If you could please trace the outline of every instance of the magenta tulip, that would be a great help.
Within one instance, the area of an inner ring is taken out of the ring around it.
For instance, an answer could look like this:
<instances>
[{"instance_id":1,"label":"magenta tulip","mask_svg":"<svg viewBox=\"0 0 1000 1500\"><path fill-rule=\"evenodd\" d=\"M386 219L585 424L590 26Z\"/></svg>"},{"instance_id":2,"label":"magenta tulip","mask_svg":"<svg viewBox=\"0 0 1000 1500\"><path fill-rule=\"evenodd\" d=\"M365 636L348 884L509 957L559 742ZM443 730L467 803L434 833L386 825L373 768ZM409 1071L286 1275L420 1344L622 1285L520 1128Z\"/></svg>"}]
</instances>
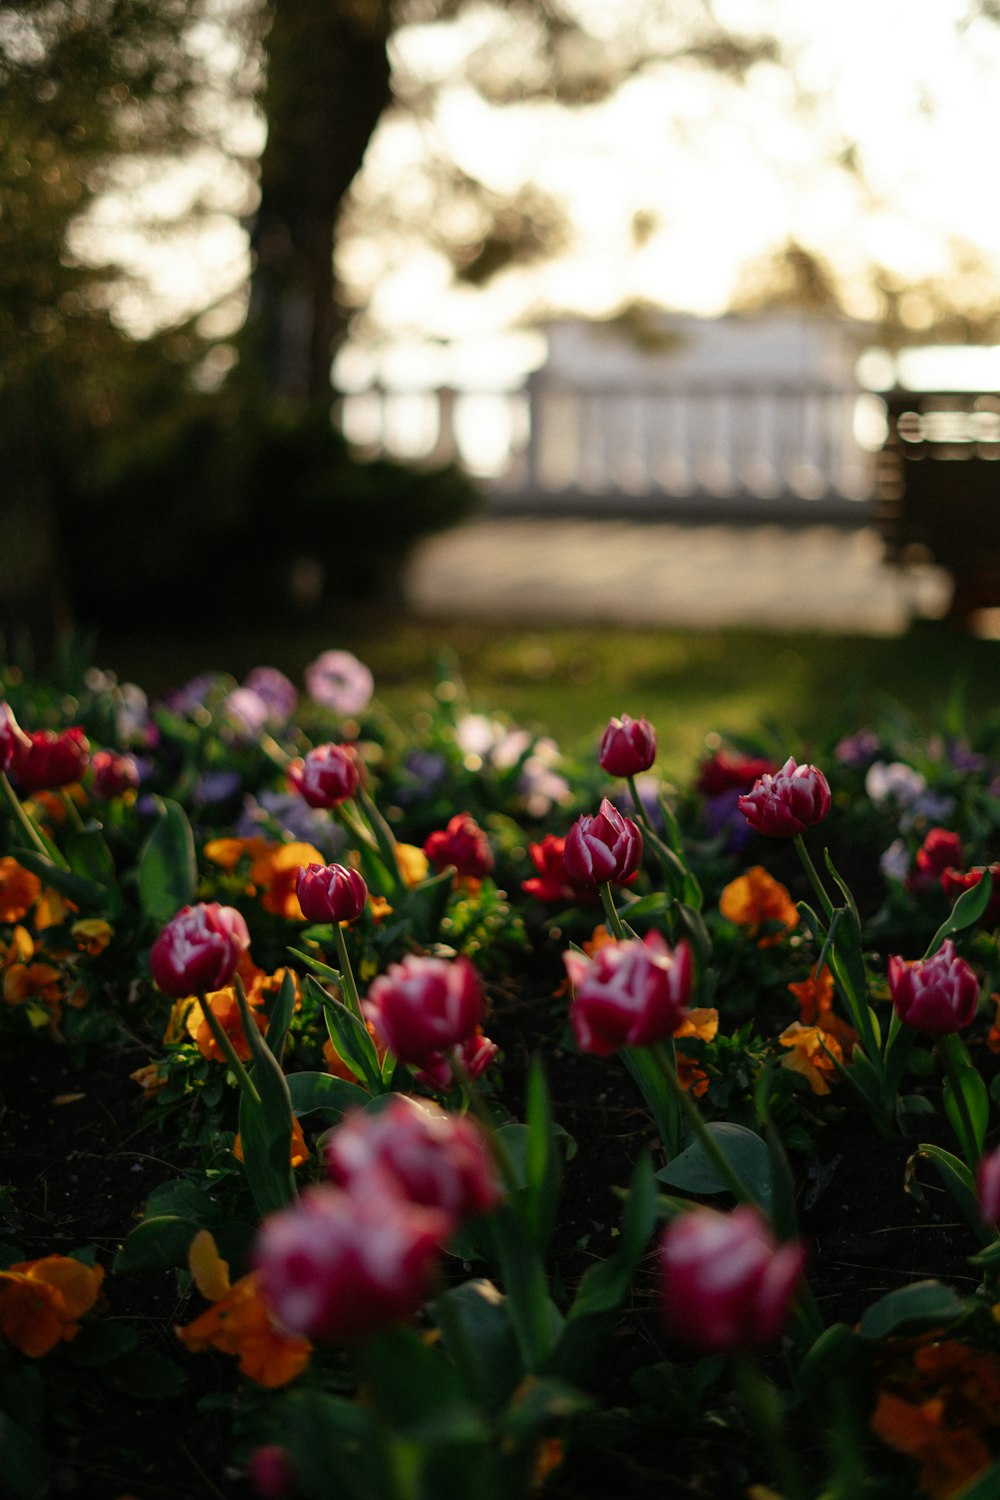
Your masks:
<instances>
[{"instance_id":1,"label":"magenta tulip","mask_svg":"<svg viewBox=\"0 0 1000 1500\"><path fill-rule=\"evenodd\" d=\"M475 1031L482 1021L483 1001L475 968L464 956L451 961L424 955L408 955L373 981L363 1006L365 1017L371 1022L380 1041L403 1063L423 1066L433 1055L460 1045Z\"/></svg>"},{"instance_id":2,"label":"magenta tulip","mask_svg":"<svg viewBox=\"0 0 1000 1500\"><path fill-rule=\"evenodd\" d=\"M109 801L138 788L140 780L138 766L133 756L109 750L99 750L93 756L91 762L94 794L102 800Z\"/></svg>"},{"instance_id":3,"label":"magenta tulip","mask_svg":"<svg viewBox=\"0 0 1000 1500\"><path fill-rule=\"evenodd\" d=\"M361 776L355 753L350 746L328 743L317 747L307 754L301 766L293 766L289 772L289 779L293 787L312 808L331 809L354 796L360 784Z\"/></svg>"},{"instance_id":4,"label":"magenta tulip","mask_svg":"<svg viewBox=\"0 0 1000 1500\"><path fill-rule=\"evenodd\" d=\"M757 1210L743 1205L726 1215L709 1208L697 1208L672 1221L662 1236L659 1251L664 1316L672 1331L684 1341L707 1352L724 1353L752 1349L777 1339L785 1323L804 1264L805 1248L796 1241L777 1246L769 1227Z\"/></svg>"},{"instance_id":5,"label":"magenta tulip","mask_svg":"<svg viewBox=\"0 0 1000 1500\"><path fill-rule=\"evenodd\" d=\"M445 829L432 832L425 841L423 850L431 864L440 872L453 865L458 875L480 879L489 874L494 868L493 855L485 833L468 813L458 813L450 819Z\"/></svg>"},{"instance_id":6,"label":"magenta tulip","mask_svg":"<svg viewBox=\"0 0 1000 1500\"><path fill-rule=\"evenodd\" d=\"M567 834L563 851L563 862L570 882L591 889L609 882L624 883L637 871L642 857L643 837L637 825L619 812L608 799L603 799L597 816L584 815L577 820Z\"/></svg>"},{"instance_id":7,"label":"magenta tulip","mask_svg":"<svg viewBox=\"0 0 1000 1500\"><path fill-rule=\"evenodd\" d=\"M889 957L888 976L892 1002L901 1020L918 1030L936 1036L955 1032L967 1026L973 1019L979 1003L979 982L971 966L956 954L951 940L947 939L931 958L907 962L899 956Z\"/></svg>"},{"instance_id":8,"label":"magenta tulip","mask_svg":"<svg viewBox=\"0 0 1000 1500\"><path fill-rule=\"evenodd\" d=\"M790 756L778 772L762 774L750 791L739 798L738 805L751 827L759 833L772 837L790 837L803 833L805 829L823 820L829 811L831 803L830 788L822 772L812 765L798 765Z\"/></svg>"},{"instance_id":9,"label":"magenta tulip","mask_svg":"<svg viewBox=\"0 0 1000 1500\"><path fill-rule=\"evenodd\" d=\"M233 908L212 902L183 907L161 931L150 950L150 966L154 982L165 994L178 998L215 991L229 984L251 940L244 918Z\"/></svg>"},{"instance_id":10,"label":"magenta tulip","mask_svg":"<svg viewBox=\"0 0 1000 1500\"><path fill-rule=\"evenodd\" d=\"M52 731L39 731L26 735L14 757L11 768L19 788L28 793L43 790L53 790L81 780L89 762L90 754L89 742L80 726L74 726L59 733Z\"/></svg>"},{"instance_id":11,"label":"magenta tulip","mask_svg":"<svg viewBox=\"0 0 1000 1500\"><path fill-rule=\"evenodd\" d=\"M656 755L657 744L655 732L645 718L634 720L624 713L620 718L612 718L604 731L598 753L598 760L600 767L610 775L618 777L630 777L646 771L652 766Z\"/></svg>"},{"instance_id":12,"label":"magenta tulip","mask_svg":"<svg viewBox=\"0 0 1000 1500\"><path fill-rule=\"evenodd\" d=\"M981 1158L977 1172L977 1188L981 1215L985 1223L1000 1228L1000 1146Z\"/></svg>"},{"instance_id":13,"label":"magenta tulip","mask_svg":"<svg viewBox=\"0 0 1000 1500\"><path fill-rule=\"evenodd\" d=\"M693 968L691 950L684 940L672 951L660 934L651 931L642 942L634 939L602 946L592 960L573 950L564 953L564 961L573 989L570 1017L579 1049L605 1057L623 1047L647 1046L673 1034L682 1023L691 991Z\"/></svg>"},{"instance_id":14,"label":"magenta tulip","mask_svg":"<svg viewBox=\"0 0 1000 1500\"><path fill-rule=\"evenodd\" d=\"M297 877L296 892L304 917L311 922L332 923L352 922L358 918L365 908L368 896L368 888L362 876L351 868L336 863L325 866L313 863L301 869Z\"/></svg>"}]
</instances>

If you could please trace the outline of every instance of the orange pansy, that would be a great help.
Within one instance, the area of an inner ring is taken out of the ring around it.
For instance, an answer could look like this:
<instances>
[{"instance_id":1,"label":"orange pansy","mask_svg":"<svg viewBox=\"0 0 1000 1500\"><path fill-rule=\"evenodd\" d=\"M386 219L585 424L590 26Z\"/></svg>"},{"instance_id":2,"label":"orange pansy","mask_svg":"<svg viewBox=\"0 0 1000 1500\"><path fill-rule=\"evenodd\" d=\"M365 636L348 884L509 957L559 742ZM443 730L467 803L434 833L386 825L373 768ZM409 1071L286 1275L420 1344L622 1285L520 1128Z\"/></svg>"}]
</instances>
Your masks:
<instances>
[{"instance_id":1,"label":"orange pansy","mask_svg":"<svg viewBox=\"0 0 1000 1500\"><path fill-rule=\"evenodd\" d=\"M12 856L0 857L0 922L17 922L30 910L40 896L42 888L41 882L34 874L23 867Z\"/></svg>"},{"instance_id":2,"label":"orange pansy","mask_svg":"<svg viewBox=\"0 0 1000 1500\"><path fill-rule=\"evenodd\" d=\"M407 843L397 843L395 852L400 875L407 886L412 888L426 879L430 868L428 859L422 849Z\"/></svg>"},{"instance_id":3,"label":"orange pansy","mask_svg":"<svg viewBox=\"0 0 1000 1500\"><path fill-rule=\"evenodd\" d=\"M766 925L769 929L757 938L759 947L773 946L798 925L798 913L787 889L760 866L754 866L725 887L720 897L720 910L723 916L737 925L747 927L757 936Z\"/></svg>"},{"instance_id":4,"label":"orange pansy","mask_svg":"<svg viewBox=\"0 0 1000 1500\"><path fill-rule=\"evenodd\" d=\"M795 1021L784 1030L778 1038L779 1044L792 1050L781 1061L781 1065L804 1076L815 1094L824 1095L830 1092L830 1081L837 1077L837 1063L843 1063L843 1053L836 1036L817 1026L805 1026Z\"/></svg>"},{"instance_id":5,"label":"orange pansy","mask_svg":"<svg viewBox=\"0 0 1000 1500\"><path fill-rule=\"evenodd\" d=\"M801 1023L806 1027L817 1026L836 1037L846 1058L850 1059L857 1036L853 1028L833 1011L834 981L830 971L825 964L819 974L814 967L806 980L789 984L788 988L799 1001Z\"/></svg>"},{"instance_id":6,"label":"orange pansy","mask_svg":"<svg viewBox=\"0 0 1000 1500\"><path fill-rule=\"evenodd\" d=\"M687 1037L705 1041L713 1041L718 1032L719 1016L717 1009L706 1007L690 1009L680 1026L673 1034L675 1041ZM697 1097L703 1096L709 1087L709 1077L693 1058L679 1050L675 1053L678 1080L682 1088L690 1091Z\"/></svg>"},{"instance_id":7,"label":"orange pansy","mask_svg":"<svg viewBox=\"0 0 1000 1500\"><path fill-rule=\"evenodd\" d=\"M17 1263L0 1273L0 1334L29 1358L41 1358L63 1340L72 1340L79 1331L78 1319L91 1309L96 1301L104 1273L101 1266L91 1267L69 1257L53 1255L34 1261Z\"/></svg>"},{"instance_id":8,"label":"orange pansy","mask_svg":"<svg viewBox=\"0 0 1000 1500\"><path fill-rule=\"evenodd\" d=\"M232 872L244 855L253 861L270 847L269 841L259 835L246 838L229 837L210 840L204 847L204 855L210 861L228 872Z\"/></svg>"}]
</instances>

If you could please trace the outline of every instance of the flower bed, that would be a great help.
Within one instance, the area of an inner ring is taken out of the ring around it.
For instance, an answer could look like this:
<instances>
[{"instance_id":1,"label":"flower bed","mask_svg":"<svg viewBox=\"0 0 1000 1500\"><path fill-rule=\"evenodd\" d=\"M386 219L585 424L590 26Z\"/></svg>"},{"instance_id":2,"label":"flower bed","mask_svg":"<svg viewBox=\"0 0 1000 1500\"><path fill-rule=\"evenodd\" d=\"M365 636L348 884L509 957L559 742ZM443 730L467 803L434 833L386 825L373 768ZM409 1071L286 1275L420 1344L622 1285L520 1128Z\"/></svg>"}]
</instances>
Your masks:
<instances>
[{"instance_id":1,"label":"flower bed","mask_svg":"<svg viewBox=\"0 0 1000 1500\"><path fill-rule=\"evenodd\" d=\"M345 652L329 652L305 671L306 693L267 667L238 682L208 673L158 702L98 671L59 687L7 678L0 716L3 1169L0 1175L0 1473L15 1500L55 1493L385 1497L731 1495L992 1495L1000 1483L999 1158L990 1132L1000 1043L994 854L1000 820L1000 724L924 742L901 725L854 733L798 764L785 745L713 745L685 788L662 782L652 726L623 714L582 761L498 717L465 711L459 683L441 681L433 708L403 727L380 710L369 672Z\"/></svg>"}]
</instances>

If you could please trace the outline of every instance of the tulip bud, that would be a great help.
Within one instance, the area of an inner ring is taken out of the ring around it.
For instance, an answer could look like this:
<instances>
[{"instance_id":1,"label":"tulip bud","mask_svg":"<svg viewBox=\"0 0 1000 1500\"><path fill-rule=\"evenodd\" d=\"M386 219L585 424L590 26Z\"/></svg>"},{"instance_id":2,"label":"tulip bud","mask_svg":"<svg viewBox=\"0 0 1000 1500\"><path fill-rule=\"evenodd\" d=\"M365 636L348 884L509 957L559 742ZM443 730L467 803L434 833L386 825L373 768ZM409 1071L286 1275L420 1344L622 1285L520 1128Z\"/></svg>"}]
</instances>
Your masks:
<instances>
[{"instance_id":1,"label":"tulip bud","mask_svg":"<svg viewBox=\"0 0 1000 1500\"><path fill-rule=\"evenodd\" d=\"M761 775L750 792L739 798L738 805L751 827L759 833L772 837L789 837L797 835L826 817L831 805L830 788L822 772L812 765L799 765L790 757L777 773Z\"/></svg>"},{"instance_id":2,"label":"tulip bud","mask_svg":"<svg viewBox=\"0 0 1000 1500\"><path fill-rule=\"evenodd\" d=\"M656 755L657 744L655 732L645 718L634 720L624 713L620 718L612 718L604 731L598 753L598 760L600 767L610 775L618 777L631 777L651 768Z\"/></svg>"},{"instance_id":3,"label":"tulip bud","mask_svg":"<svg viewBox=\"0 0 1000 1500\"><path fill-rule=\"evenodd\" d=\"M333 1182L358 1198L370 1193L401 1196L407 1202L440 1211L453 1227L470 1215L488 1212L500 1203L501 1193L488 1142L473 1120L447 1114L435 1104L397 1094L378 1114L358 1110L347 1116L327 1140L326 1163Z\"/></svg>"},{"instance_id":4,"label":"tulip bud","mask_svg":"<svg viewBox=\"0 0 1000 1500\"><path fill-rule=\"evenodd\" d=\"M380 1041L403 1063L421 1066L431 1055L458 1046L477 1029L482 1019L483 1001L475 968L464 956L452 961L421 955L408 955L399 963L390 965L386 973L373 981L362 1009L367 1020L371 1020Z\"/></svg>"},{"instance_id":5,"label":"tulip bud","mask_svg":"<svg viewBox=\"0 0 1000 1500\"><path fill-rule=\"evenodd\" d=\"M439 871L453 865L458 875L480 879L490 873L495 865L492 852L483 831L469 813L460 813L450 819L445 829L432 832L425 841L423 850L431 864Z\"/></svg>"},{"instance_id":6,"label":"tulip bud","mask_svg":"<svg viewBox=\"0 0 1000 1500\"><path fill-rule=\"evenodd\" d=\"M102 800L109 801L129 791L137 789L139 785L139 769L133 756L108 750L99 750L92 756L93 792Z\"/></svg>"},{"instance_id":7,"label":"tulip bud","mask_svg":"<svg viewBox=\"0 0 1000 1500\"><path fill-rule=\"evenodd\" d=\"M354 751L350 746L329 743L315 748L307 754L301 766L293 766L288 773L291 784L311 807L331 809L354 796L360 784L360 771Z\"/></svg>"},{"instance_id":8,"label":"tulip bud","mask_svg":"<svg viewBox=\"0 0 1000 1500\"><path fill-rule=\"evenodd\" d=\"M1000 1146L981 1159L977 1172L977 1188L981 1215L984 1222L995 1227L1000 1226Z\"/></svg>"},{"instance_id":9,"label":"tulip bud","mask_svg":"<svg viewBox=\"0 0 1000 1500\"><path fill-rule=\"evenodd\" d=\"M479 1078L494 1061L499 1051L499 1047L478 1028L463 1040L457 1048L459 1064L467 1079L472 1082ZM430 1090L446 1093L455 1085L455 1073L452 1058L442 1051L429 1054L423 1061L415 1076L417 1082Z\"/></svg>"},{"instance_id":10,"label":"tulip bud","mask_svg":"<svg viewBox=\"0 0 1000 1500\"><path fill-rule=\"evenodd\" d=\"M183 907L161 931L150 950L150 967L154 981L165 994L178 998L220 990L231 982L244 952L249 948L250 938L244 918L233 908L212 902Z\"/></svg>"},{"instance_id":11,"label":"tulip bud","mask_svg":"<svg viewBox=\"0 0 1000 1500\"><path fill-rule=\"evenodd\" d=\"M757 1210L742 1205L727 1215L708 1208L697 1208L674 1220L664 1232L659 1249L664 1315L676 1335L707 1352L726 1353L755 1348L774 1340L782 1330L804 1263L805 1249L798 1241L777 1245L767 1224Z\"/></svg>"},{"instance_id":12,"label":"tulip bud","mask_svg":"<svg viewBox=\"0 0 1000 1500\"><path fill-rule=\"evenodd\" d=\"M261 1272L261 1292L286 1330L311 1338L342 1343L360 1339L412 1316L428 1291L436 1261L438 1242L449 1233L447 1216L399 1200L371 1195L359 1198L326 1185L306 1191L296 1204L265 1219L254 1250L254 1260Z\"/></svg>"},{"instance_id":13,"label":"tulip bud","mask_svg":"<svg viewBox=\"0 0 1000 1500\"><path fill-rule=\"evenodd\" d=\"M251 1454L248 1466L249 1477L259 1500L287 1500L295 1493L295 1473L291 1458L287 1450L277 1445L271 1444L259 1447Z\"/></svg>"},{"instance_id":14,"label":"tulip bud","mask_svg":"<svg viewBox=\"0 0 1000 1500\"><path fill-rule=\"evenodd\" d=\"M304 917L311 922L352 922L360 916L367 902L368 888L362 876L355 870L336 863L325 866L313 863L301 869L297 875L296 894Z\"/></svg>"},{"instance_id":15,"label":"tulip bud","mask_svg":"<svg viewBox=\"0 0 1000 1500\"><path fill-rule=\"evenodd\" d=\"M908 962L898 956L889 957L888 975L891 998L900 1020L930 1035L945 1035L962 1029L972 1021L979 1003L979 982L971 966L956 954L951 940L947 939L931 958Z\"/></svg>"},{"instance_id":16,"label":"tulip bud","mask_svg":"<svg viewBox=\"0 0 1000 1500\"><path fill-rule=\"evenodd\" d=\"M29 737L19 726L12 711L6 702L0 702L0 773L5 773L28 748L30 744Z\"/></svg>"},{"instance_id":17,"label":"tulip bud","mask_svg":"<svg viewBox=\"0 0 1000 1500\"><path fill-rule=\"evenodd\" d=\"M911 891L923 890L939 882L943 883L945 870L961 868L963 860L962 842L956 833L941 827L936 827L929 831L916 855L913 870L906 879L906 886Z\"/></svg>"},{"instance_id":18,"label":"tulip bud","mask_svg":"<svg viewBox=\"0 0 1000 1500\"><path fill-rule=\"evenodd\" d=\"M673 1034L684 1020L692 983L692 955L687 942L682 940L672 952L659 933L649 932L643 941L631 940L603 945L591 961L572 949L564 954L564 962L574 991L570 1016L578 1046L583 1051L605 1056L621 1048L646 1046Z\"/></svg>"},{"instance_id":19,"label":"tulip bud","mask_svg":"<svg viewBox=\"0 0 1000 1500\"><path fill-rule=\"evenodd\" d=\"M75 726L61 732L40 731L27 735L15 756L11 767L20 790L28 793L44 790L53 790L80 780L89 762L89 743L81 727Z\"/></svg>"},{"instance_id":20,"label":"tulip bud","mask_svg":"<svg viewBox=\"0 0 1000 1500\"><path fill-rule=\"evenodd\" d=\"M576 821L567 835L563 852L563 859L568 878L581 887L594 888L607 882L624 883L635 873L642 858L643 838L637 825L618 811L607 799L603 799L597 816L584 815Z\"/></svg>"}]
</instances>

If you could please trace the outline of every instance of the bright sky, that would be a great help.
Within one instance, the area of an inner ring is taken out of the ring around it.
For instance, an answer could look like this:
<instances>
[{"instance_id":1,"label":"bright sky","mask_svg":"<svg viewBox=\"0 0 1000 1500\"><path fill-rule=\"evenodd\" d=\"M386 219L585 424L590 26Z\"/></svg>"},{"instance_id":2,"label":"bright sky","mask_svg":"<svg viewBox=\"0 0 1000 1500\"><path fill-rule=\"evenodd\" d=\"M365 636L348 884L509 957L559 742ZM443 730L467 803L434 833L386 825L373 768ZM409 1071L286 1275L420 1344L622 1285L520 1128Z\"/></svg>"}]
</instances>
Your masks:
<instances>
[{"instance_id":1,"label":"bright sky","mask_svg":"<svg viewBox=\"0 0 1000 1500\"><path fill-rule=\"evenodd\" d=\"M866 276L873 260L913 280L947 275L956 240L980 248L1000 278L1000 217L990 165L1000 90L1000 26L979 22L958 30L970 0L839 0L836 6L792 0L716 0L721 22L778 34L795 55L798 80L813 96L810 109L797 112L791 83L775 66L760 65L741 90L699 69L673 66L635 79L602 106L567 114L548 104L492 110L461 82L446 90L432 128L460 164L502 193L533 181L562 202L575 229L567 253L530 271L505 274L487 292L453 287L444 257L419 244L356 235L341 247L340 274L369 299L374 324L394 342L397 363L428 338L462 340L467 364L488 350L524 365L527 345L496 340L508 329L555 309L600 315L635 297L710 315L724 310L745 265L791 236L829 259L848 281L855 314L876 317L880 307ZM216 177L216 202L202 233L146 249L120 197L104 204L101 223L150 283L153 302L130 301L122 313L136 329L235 290L224 319L238 320L247 261L247 237L233 215L242 193L237 179ZM401 117L382 125L369 152L361 194L406 194L420 211L423 140L413 123ZM413 29L397 38L399 61L416 76L452 77L483 33L439 26ZM859 144L870 194L830 163L850 139ZM637 247L630 230L636 213L654 215L655 233ZM190 174L176 173L154 197L192 190ZM260 122L242 121L246 150L255 150ZM595 14L620 15L614 0L592 0ZM909 310L917 327L924 312L916 298Z\"/></svg>"}]
</instances>

